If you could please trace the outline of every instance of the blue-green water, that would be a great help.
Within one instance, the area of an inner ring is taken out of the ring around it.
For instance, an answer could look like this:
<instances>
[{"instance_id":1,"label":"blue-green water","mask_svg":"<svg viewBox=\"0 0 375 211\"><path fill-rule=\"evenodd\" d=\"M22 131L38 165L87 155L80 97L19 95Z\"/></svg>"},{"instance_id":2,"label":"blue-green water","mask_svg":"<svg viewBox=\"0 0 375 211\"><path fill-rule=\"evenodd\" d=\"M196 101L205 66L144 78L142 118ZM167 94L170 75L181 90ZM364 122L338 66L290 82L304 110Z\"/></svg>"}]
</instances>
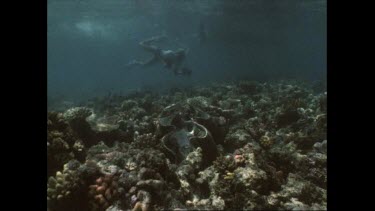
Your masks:
<instances>
[{"instance_id":1,"label":"blue-green water","mask_svg":"<svg viewBox=\"0 0 375 211\"><path fill-rule=\"evenodd\" d=\"M232 81L240 79L265 80L284 78L295 78L309 80L323 80L326 74L326 1L316 0L239 0L232 1L218 0L110 0L103 1L95 0L48 0L48 92L49 100L60 97L64 99L74 101L105 94L109 92L124 93L139 89L162 90L166 88L206 84L215 81ZM159 44L164 49L175 50L180 47L190 48L186 60L193 72L191 77L176 76L160 64L147 68L128 70L125 64L134 59L144 60L152 56L137 45L141 40L165 33L169 39ZM199 27L202 22L207 35L204 43L199 41Z\"/></svg>"}]
</instances>

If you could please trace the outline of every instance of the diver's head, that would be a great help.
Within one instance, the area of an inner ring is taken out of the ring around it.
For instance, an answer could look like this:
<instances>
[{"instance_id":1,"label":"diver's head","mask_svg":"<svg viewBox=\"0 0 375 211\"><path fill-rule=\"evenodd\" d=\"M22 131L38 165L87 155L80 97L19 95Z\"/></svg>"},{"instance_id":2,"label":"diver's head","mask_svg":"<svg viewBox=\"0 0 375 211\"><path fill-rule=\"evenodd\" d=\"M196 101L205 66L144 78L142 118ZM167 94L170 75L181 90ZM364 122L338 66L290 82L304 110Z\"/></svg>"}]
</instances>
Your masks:
<instances>
[{"instance_id":1,"label":"diver's head","mask_svg":"<svg viewBox=\"0 0 375 211\"><path fill-rule=\"evenodd\" d=\"M181 48L180 48L176 50L176 55L180 58L184 58L185 57L187 52L186 51L185 49Z\"/></svg>"}]
</instances>

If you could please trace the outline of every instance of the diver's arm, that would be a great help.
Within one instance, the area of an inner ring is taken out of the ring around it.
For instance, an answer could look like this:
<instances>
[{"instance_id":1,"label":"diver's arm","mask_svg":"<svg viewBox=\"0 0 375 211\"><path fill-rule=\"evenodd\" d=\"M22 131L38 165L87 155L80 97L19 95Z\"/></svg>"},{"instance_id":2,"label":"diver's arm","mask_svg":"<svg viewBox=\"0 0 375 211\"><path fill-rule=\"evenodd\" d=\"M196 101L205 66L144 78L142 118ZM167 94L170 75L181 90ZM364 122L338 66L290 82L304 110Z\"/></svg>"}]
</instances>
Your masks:
<instances>
[{"instance_id":1,"label":"diver's arm","mask_svg":"<svg viewBox=\"0 0 375 211\"><path fill-rule=\"evenodd\" d=\"M148 66L156 62L157 60L158 59L154 56L152 57L146 61L142 62L143 61L134 60L128 63L127 65L128 67L139 66Z\"/></svg>"},{"instance_id":2,"label":"diver's arm","mask_svg":"<svg viewBox=\"0 0 375 211\"><path fill-rule=\"evenodd\" d=\"M153 41L153 39L151 40L146 40L139 43L140 46L145 50L154 54L156 54L161 50L156 46L151 44L151 41Z\"/></svg>"},{"instance_id":3,"label":"diver's arm","mask_svg":"<svg viewBox=\"0 0 375 211\"><path fill-rule=\"evenodd\" d=\"M152 41L158 41L164 38L167 38L164 36L159 36L157 37L153 37L147 40L141 41L139 44L143 49L154 54L159 54L161 49L160 48L156 46L151 44Z\"/></svg>"},{"instance_id":4,"label":"diver's arm","mask_svg":"<svg viewBox=\"0 0 375 211\"><path fill-rule=\"evenodd\" d=\"M164 35L160 35L162 36L156 36L140 42L139 44L143 47L146 46L150 46L150 43L154 41L159 41L166 38L166 36Z\"/></svg>"},{"instance_id":5,"label":"diver's arm","mask_svg":"<svg viewBox=\"0 0 375 211\"><path fill-rule=\"evenodd\" d=\"M146 40L139 42L139 46L140 44L142 47L146 47L151 45L149 44L154 40L148 39L150 40Z\"/></svg>"},{"instance_id":6,"label":"diver's arm","mask_svg":"<svg viewBox=\"0 0 375 211\"><path fill-rule=\"evenodd\" d=\"M155 56L155 54L159 54L160 50L157 46L153 45L151 45L141 44L141 45L144 50L154 54Z\"/></svg>"}]
</instances>

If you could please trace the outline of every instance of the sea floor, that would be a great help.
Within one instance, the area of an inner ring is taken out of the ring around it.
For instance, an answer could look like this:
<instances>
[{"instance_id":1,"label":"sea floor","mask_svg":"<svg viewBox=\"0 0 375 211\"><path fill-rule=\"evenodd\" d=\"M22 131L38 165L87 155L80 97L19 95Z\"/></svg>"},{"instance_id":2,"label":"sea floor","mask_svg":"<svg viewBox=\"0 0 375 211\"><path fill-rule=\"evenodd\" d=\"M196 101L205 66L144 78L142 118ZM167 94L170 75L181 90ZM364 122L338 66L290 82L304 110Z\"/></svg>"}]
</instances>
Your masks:
<instances>
[{"instance_id":1,"label":"sea floor","mask_svg":"<svg viewBox=\"0 0 375 211\"><path fill-rule=\"evenodd\" d=\"M143 210L326 210L327 198L327 118L326 114L327 94L325 88L297 81L277 81L265 83L250 81L242 81L237 83L224 84L220 83L186 89L171 89L167 94L159 94L148 91L132 93L124 96L114 95L94 98L77 107L67 107L58 111L49 107L47 123L47 205L49 211L70 210Z\"/></svg>"}]
</instances>

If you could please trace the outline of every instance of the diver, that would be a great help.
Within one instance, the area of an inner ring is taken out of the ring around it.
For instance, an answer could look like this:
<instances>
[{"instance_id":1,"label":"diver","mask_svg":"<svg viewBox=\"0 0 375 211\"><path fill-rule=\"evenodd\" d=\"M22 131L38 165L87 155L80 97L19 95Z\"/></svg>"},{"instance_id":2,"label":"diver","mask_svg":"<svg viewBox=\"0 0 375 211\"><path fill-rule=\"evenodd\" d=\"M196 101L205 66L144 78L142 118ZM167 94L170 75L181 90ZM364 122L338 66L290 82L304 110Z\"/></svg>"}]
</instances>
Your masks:
<instances>
[{"instance_id":1,"label":"diver","mask_svg":"<svg viewBox=\"0 0 375 211\"><path fill-rule=\"evenodd\" d=\"M175 51L169 50L164 50L152 44L152 42L159 41L166 39L166 36L162 35L162 36L153 37L149 39L140 42L139 45L145 50L153 54L153 56L148 60L143 62L135 60L129 62L127 66L149 66L154 64L158 62L162 62L167 69L171 69L175 75L191 75L192 72L190 68L184 67L183 64L186 58L187 50L181 48Z\"/></svg>"}]
</instances>

